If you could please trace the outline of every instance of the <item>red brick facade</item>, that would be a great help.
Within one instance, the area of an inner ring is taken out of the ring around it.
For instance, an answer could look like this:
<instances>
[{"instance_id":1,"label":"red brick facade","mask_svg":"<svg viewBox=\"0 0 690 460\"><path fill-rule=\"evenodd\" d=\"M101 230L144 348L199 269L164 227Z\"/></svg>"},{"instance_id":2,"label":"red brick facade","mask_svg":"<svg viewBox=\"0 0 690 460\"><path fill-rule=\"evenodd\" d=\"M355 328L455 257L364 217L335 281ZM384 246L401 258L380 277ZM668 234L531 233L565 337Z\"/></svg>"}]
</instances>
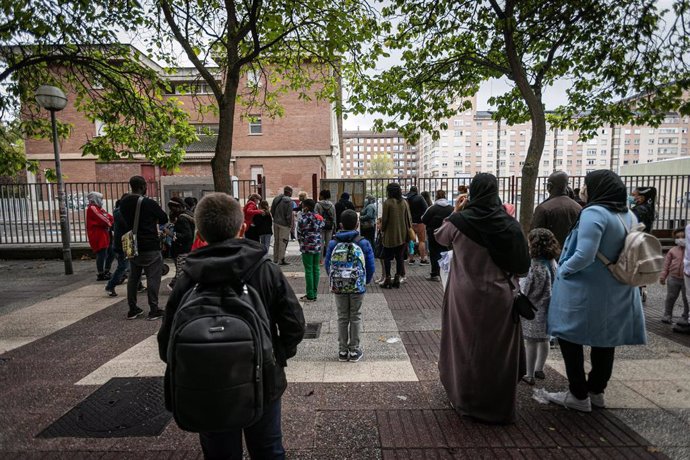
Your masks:
<instances>
[{"instance_id":1,"label":"red brick facade","mask_svg":"<svg viewBox=\"0 0 690 460\"><path fill-rule=\"evenodd\" d=\"M233 149L233 162L229 173L241 179L252 179L252 171L256 172L260 166L264 177L268 177L269 197L289 184L297 189L311 190L312 175L317 174L319 178L326 177L326 162L330 160L333 138L338 149L339 137L331 132L339 129L338 123L333 123L331 104L327 101L317 101L315 97L310 101L300 99L297 93L290 92L279 96L279 102L284 111L283 116L272 119L264 115L261 110L248 110L251 115L261 116L261 134L250 134L250 122L242 116L242 107L238 106L234 122ZM74 109L74 93L68 93L68 106L62 111L57 113L58 120L72 124L71 136L60 143L63 173L67 182L113 182L126 181L133 175L143 175L151 180L157 180L163 175L211 176L210 159L213 155L213 149L207 147L202 151L190 151L187 159L180 166L179 171L168 172L141 160L132 161L126 160L103 163L91 157L81 157L81 148L87 140L96 135L96 125ZM200 114L198 103L211 102L211 96L201 95L197 101L190 95L168 95L178 98L189 113L193 123L210 127L218 124L218 117L211 113ZM39 160L42 169L54 167L52 144L46 140L26 139L26 150L28 158ZM246 89L246 82L241 82L240 90Z\"/></svg>"}]
</instances>

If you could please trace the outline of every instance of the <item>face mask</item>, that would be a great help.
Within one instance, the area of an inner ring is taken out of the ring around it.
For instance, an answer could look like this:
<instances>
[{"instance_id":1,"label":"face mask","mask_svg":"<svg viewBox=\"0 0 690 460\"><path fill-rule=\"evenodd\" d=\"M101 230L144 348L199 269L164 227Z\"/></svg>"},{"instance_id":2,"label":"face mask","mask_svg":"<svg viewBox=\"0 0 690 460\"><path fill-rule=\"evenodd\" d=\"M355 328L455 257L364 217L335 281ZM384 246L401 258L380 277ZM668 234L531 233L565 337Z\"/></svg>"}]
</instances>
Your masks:
<instances>
[{"instance_id":1,"label":"face mask","mask_svg":"<svg viewBox=\"0 0 690 460\"><path fill-rule=\"evenodd\" d=\"M685 239L677 238L679 239L675 239L676 246L677 245L681 247L685 247L686 243Z\"/></svg>"},{"instance_id":2,"label":"face mask","mask_svg":"<svg viewBox=\"0 0 690 460\"><path fill-rule=\"evenodd\" d=\"M630 194L627 198L628 206L633 206L631 205L635 204L635 198L631 195Z\"/></svg>"},{"instance_id":3,"label":"face mask","mask_svg":"<svg viewBox=\"0 0 690 460\"><path fill-rule=\"evenodd\" d=\"M579 193L579 196L582 201L586 203L587 203L588 199L587 188L586 184L585 186L583 186Z\"/></svg>"}]
</instances>

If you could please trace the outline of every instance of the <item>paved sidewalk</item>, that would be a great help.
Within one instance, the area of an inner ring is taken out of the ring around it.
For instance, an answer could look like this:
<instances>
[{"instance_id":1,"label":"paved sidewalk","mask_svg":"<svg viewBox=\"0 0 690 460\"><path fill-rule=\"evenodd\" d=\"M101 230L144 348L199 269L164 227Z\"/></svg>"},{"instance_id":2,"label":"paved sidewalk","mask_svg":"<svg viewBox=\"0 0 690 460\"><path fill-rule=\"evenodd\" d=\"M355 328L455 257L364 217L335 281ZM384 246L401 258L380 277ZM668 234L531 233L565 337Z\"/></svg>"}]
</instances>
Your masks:
<instances>
[{"instance_id":1,"label":"paved sidewalk","mask_svg":"<svg viewBox=\"0 0 690 460\"><path fill-rule=\"evenodd\" d=\"M643 347L620 347L606 401L610 408L587 415L536 402L532 397L533 387L519 385L519 422L512 426L489 426L462 419L451 409L438 378L437 362L439 345L442 292L440 284L423 280L429 267L408 266L408 281L400 289L383 290L372 285L364 301L364 360L359 363L337 363L337 326L334 303L323 272L317 302L304 304L306 320L321 327L319 338L305 340L288 368L289 388L283 399L284 442L290 458L318 459L499 458L690 458L690 337L677 335L659 321L665 292L661 286L650 286L646 309L650 343ZM92 262L77 262L77 276L67 279L61 273L61 261L0 262L0 341L8 351L0 350L0 458L201 458L196 435L179 430L173 421L163 425L160 436L123 436L114 429L116 437L37 437L41 432L107 384L126 379L159 382L164 367L158 360L154 336L160 323L141 320L125 321L124 288L115 300L105 296L102 283L96 283ZM566 382L559 350L551 350L544 387L549 390L564 389ZM284 271L299 296L306 290L299 259L293 256ZM167 290L161 289L161 305L167 300Z\"/></svg>"}]
</instances>

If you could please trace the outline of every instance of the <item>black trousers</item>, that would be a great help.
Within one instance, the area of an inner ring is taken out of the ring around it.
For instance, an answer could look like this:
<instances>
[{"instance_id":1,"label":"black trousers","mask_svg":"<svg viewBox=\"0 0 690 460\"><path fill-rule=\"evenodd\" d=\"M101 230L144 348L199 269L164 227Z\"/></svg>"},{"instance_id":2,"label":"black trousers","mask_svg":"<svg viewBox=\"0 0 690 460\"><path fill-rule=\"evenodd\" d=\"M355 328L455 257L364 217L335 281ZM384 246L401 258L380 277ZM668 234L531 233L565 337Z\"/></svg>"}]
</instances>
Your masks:
<instances>
[{"instance_id":1,"label":"black trousers","mask_svg":"<svg viewBox=\"0 0 690 460\"><path fill-rule=\"evenodd\" d=\"M612 374L615 348L611 347L609 348L591 347L591 357L592 369L587 377L584 368L584 356L583 345L576 344L560 338L558 339L561 351L565 364L569 385L570 392L578 399L586 399L589 393L599 394L604 391Z\"/></svg>"},{"instance_id":2,"label":"black trousers","mask_svg":"<svg viewBox=\"0 0 690 460\"><path fill-rule=\"evenodd\" d=\"M404 264L405 256L405 249L406 245L400 245L400 246L389 248L385 248L384 257L384 268L386 277L391 277L392 260L395 259L396 263L396 275L405 276L405 268Z\"/></svg>"},{"instance_id":3,"label":"black trousers","mask_svg":"<svg viewBox=\"0 0 690 460\"><path fill-rule=\"evenodd\" d=\"M436 242L433 231L429 231L427 228L428 246L430 255L431 269L431 276L440 276L440 271L439 262L441 258L441 252L447 251L448 249Z\"/></svg>"}]
</instances>

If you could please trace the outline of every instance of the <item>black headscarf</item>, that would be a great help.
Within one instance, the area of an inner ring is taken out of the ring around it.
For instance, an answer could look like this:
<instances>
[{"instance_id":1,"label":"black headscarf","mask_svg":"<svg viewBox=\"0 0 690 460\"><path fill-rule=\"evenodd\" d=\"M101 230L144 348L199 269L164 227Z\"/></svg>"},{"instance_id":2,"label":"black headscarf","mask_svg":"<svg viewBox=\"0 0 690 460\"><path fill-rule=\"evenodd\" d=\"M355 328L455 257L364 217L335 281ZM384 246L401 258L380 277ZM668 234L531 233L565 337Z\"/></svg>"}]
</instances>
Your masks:
<instances>
[{"instance_id":1,"label":"black headscarf","mask_svg":"<svg viewBox=\"0 0 690 460\"><path fill-rule=\"evenodd\" d=\"M470 185L469 200L464 209L451 215L449 219L461 232L473 241L487 249L493 262L502 270L511 274L524 274L528 272L530 265L530 258L526 239L518 222L505 211L498 195L498 183L496 177L487 173L478 173L473 179Z\"/></svg>"},{"instance_id":2,"label":"black headscarf","mask_svg":"<svg viewBox=\"0 0 690 460\"><path fill-rule=\"evenodd\" d=\"M588 174L585 178L585 184L587 188L587 202L583 209L594 205L601 206L613 212L625 213L628 211L627 202L627 191L625 185L617 174L609 170L596 170Z\"/></svg>"}]
</instances>

